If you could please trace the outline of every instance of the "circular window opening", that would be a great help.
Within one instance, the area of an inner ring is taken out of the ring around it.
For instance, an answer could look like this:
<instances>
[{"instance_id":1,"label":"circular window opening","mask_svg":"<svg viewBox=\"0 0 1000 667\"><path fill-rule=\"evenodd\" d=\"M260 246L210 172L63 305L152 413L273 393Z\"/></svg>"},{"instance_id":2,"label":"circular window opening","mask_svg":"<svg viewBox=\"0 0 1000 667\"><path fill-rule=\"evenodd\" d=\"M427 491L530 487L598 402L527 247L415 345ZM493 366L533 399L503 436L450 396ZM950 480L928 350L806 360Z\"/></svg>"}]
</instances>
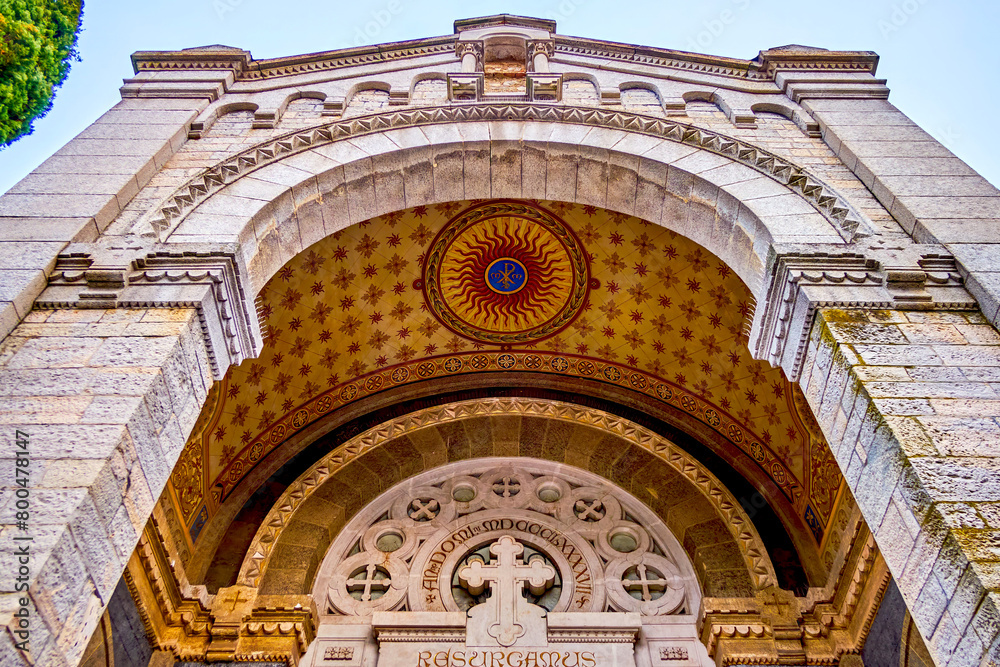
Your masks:
<instances>
[{"instance_id":1,"label":"circular window opening","mask_svg":"<svg viewBox=\"0 0 1000 667\"><path fill-rule=\"evenodd\" d=\"M638 541L633 535L626 531L619 531L611 534L609 538L609 543L614 550L623 553L630 553L636 550L638 546Z\"/></svg>"},{"instance_id":2,"label":"circular window opening","mask_svg":"<svg viewBox=\"0 0 1000 667\"><path fill-rule=\"evenodd\" d=\"M538 497L544 502L551 503L558 501L561 497L561 493L559 487L555 485L543 485L537 492Z\"/></svg>"},{"instance_id":3,"label":"circular window opening","mask_svg":"<svg viewBox=\"0 0 1000 667\"><path fill-rule=\"evenodd\" d=\"M402 546L404 538L401 534L393 531L385 533L378 537L376 541L376 548L385 553L390 553L396 551Z\"/></svg>"}]
</instances>

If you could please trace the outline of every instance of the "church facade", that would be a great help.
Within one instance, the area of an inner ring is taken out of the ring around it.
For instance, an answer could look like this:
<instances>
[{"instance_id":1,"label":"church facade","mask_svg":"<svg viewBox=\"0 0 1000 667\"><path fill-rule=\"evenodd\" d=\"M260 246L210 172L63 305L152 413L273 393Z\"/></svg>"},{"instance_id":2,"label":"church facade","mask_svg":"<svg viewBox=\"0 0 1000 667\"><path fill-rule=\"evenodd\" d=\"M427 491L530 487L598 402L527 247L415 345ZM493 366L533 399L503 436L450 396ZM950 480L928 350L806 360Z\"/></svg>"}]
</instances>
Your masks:
<instances>
[{"instance_id":1,"label":"church facade","mask_svg":"<svg viewBox=\"0 0 1000 667\"><path fill-rule=\"evenodd\" d=\"M505 15L458 21L448 36L267 60L228 46L136 54L119 103L0 199L0 409L7 446L2 457L3 665L133 666L247 664L315 667L550 667L762 665L986 665L1000 659L1000 334L1000 192L890 104L876 54L785 46L742 60L562 36L553 21Z\"/></svg>"}]
</instances>

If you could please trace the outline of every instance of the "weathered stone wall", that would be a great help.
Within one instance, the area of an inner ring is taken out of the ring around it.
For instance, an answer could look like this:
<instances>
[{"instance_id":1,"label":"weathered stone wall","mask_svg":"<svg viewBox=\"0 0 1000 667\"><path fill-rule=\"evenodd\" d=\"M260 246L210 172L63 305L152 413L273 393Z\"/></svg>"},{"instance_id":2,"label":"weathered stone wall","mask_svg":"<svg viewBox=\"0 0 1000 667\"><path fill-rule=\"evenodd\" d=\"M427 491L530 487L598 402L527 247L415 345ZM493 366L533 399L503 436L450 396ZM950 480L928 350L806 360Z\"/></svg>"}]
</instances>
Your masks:
<instances>
[{"instance_id":1,"label":"weathered stone wall","mask_svg":"<svg viewBox=\"0 0 1000 667\"><path fill-rule=\"evenodd\" d=\"M6 446L1 453L0 521L4 524L0 547L5 563L14 563L18 536L32 536L29 585L31 620L30 654L33 664L76 664L114 591L126 563L196 419L212 378L198 314L192 309L33 311L0 346L0 413ZM25 531L17 527L14 430L28 434L30 507ZM17 602L14 575L8 568L0 581L3 626L11 627ZM5 665L27 664L13 648L9 635L0 645L0 662Z\"/></svg>"},{"instance_id":2,"label":"weathered stone wall","mask_svg":"<svg viewBox=\"0 0 1000 667\"><path fill-rule=\"evenodd\" d=\"M44 288L57 255L68 242L87 242L95 240L186 140L187 126L208 103L200 99L128 99L119 103L0 198L0 336L6 335L28 314L34 300Z\"/></svg>"},{"instance_id":3,"label":"weathered stone wall","mask_svg":"<svg viewBox=\"0 0 1000 667\"><path fill-rule=\"evenodd\" d=\"M995 516L1000 498L1000 451L998 447L1000 404L996 381L1000 350L1000 336L980 314L883 311L848 311L828 309L821 311L811 334L801 384L810 403L922 635L940 665L976 665L987 650L996 658L1000 623L997 602L997 569L1000 523Z\"/></svg>"}]
</instances>

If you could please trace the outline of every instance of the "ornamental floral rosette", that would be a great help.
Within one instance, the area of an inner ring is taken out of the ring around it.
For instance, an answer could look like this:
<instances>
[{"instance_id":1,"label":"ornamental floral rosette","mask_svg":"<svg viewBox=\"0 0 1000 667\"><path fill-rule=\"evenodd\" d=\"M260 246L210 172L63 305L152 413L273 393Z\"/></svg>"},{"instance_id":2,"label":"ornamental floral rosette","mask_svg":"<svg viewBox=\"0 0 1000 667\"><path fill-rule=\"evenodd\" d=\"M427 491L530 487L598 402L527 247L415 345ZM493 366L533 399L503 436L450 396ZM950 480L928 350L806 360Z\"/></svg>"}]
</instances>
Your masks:
<instances>
[{"instance_id":1,"label":"ornamental floral rosette","mask_svg":"<svg viewBox=\"0 0 1000 667\"><path fill-rule=\"evenodd\" d=\"M573 321L585 303L590 279L587 257L579 241L565 223L549 212L531 204L516 202L493 202L470 208L449 221L438 235L427 254L423 274L423 287L429 309L449 328L462 336L481 342L505 345L534 342L556 334Z\"/></svg>"}]
</instances>

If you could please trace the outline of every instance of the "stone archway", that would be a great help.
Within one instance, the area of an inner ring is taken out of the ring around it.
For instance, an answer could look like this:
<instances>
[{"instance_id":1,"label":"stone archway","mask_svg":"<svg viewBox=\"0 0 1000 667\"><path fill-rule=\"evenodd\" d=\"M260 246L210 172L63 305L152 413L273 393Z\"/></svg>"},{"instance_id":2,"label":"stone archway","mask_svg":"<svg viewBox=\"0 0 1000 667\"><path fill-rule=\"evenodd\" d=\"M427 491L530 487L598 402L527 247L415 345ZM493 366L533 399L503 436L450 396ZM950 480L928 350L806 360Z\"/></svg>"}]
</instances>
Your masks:
<instances>
[{"instance_id":1,"label":"stone archway","mask_svg":"<svg viewBox=\"0 0 1000 667\"><path fill-rule=\"evenodd\" d=\"M724 260L756 292L763 280L772 244L804 242L834 245L873 234L875 226L834 188L789 159L713 131L624 112L563 108L540 111L531 106L482 106L466 109L451 107L379 114L288 134L224 160L175 191L141 219L119 230L120 234L153 237L172 243L227 242L239 243L254 287L258 290L289 258L315 241L338 230L401 209L466 199L505 198L558 200L606 208L663 225L702 244ZM697 214L676 215L676 208L693 204Z\"/></svg>"},{"instance_id":2,"label":"stone archway","mask_svg":"<svg viewBox=\"0 0 1000 667\"><path fill-rule=\"evenodd\" d=\"M347 415L356 414L355 402L382 407L436 386L487 387L499 380L511 386L550 386L616 401L667 422L706 445L754 486L742 495L744 503L770 503L792 538L814 585L825 581L834 556L816 552L836 507L840 476L814 475L813 462L832 462L822 438L803 426L792 388L779 372L750 360L741 336L753 298L728 268L691 241L638 219L565 203L504 202L485 204L461 202L394 213L347 230L308 249L280 270L261 296L261 310L269 325L269 348L262 357L233 370L184 461L197 457L210 462L206 483L190 484L190 466L177 473L174 486L186 525L207 500L208 516L189 576L200 583L219 538L241 505L286 461ZM591 265L594 284L583 286L588 309L559 336L528 347L505 350L503 341L461 342L421 307L422 257L431 253L431 241L453 215L484 208L510 210L557 211L580 238ZM374 295L386 295L386 307L368 307ZM301 327L319 326L313 339L303 335Z\"/></svg>"},{"instance_id":3,"label":"stone archway","mask_svg":"<svg viewBox=\"0 0 1000 667\"><path fill-rule=\"evenodd\" d=\"M288 172L240 155L273 181L261 204L215 199L216 205L250 212L229 218L206 207L199 227L196 214L183 221L194 234L173 233L162 246L128 237L131 210L93 247L71 249L59 260L49 288L37 302L56 313L32 313L5 345L5 363L29 384L33 370L75 369L66 376L97 391L97 406L59 397L62 426L31 407L14 406L50 443L66 436L83 443L90 457L79 476L74 517L51 523L52 535L40 554L45 563L33 586L34 603L49 628L63 628L50 645L76 655L73 637L79 627L92 628L152 506L153 489L162 488L213 378L220 378L228 366L260 351L250 285L259 285L307 242L300 230L320 236L364 217L371 202L394 211L408 165L379 169L400 145L406 132L375 127L360 158L343 163L342 197L349 213L328 230L307 217L318 212L306 206L291 226L297 185L329 170L302 170L304 179L282 184ZM755 355L783 365L792 379L805 367L804 390L836 452L869 522L882 527L881 541L893 548L890 563L898 577L911 572L903 593L915 608L946 598L953 609L946 618L941 604L916 617L927 637L939 632L943 655L960 645L979 654L995 641L989 560L977 544L983 528L970 539L953 508L960 499L944 490L952 477L990 480L977 456L975 429L959 433L956 457L928 446L930 434L993 404L964 405L965 400L991 400L996 393L983 374L958 387L948 368L994 362L992 331L980 316L959 310L976 306L960 288L953 261L937 249L903 241L862 247L846 244L836 224L819 214L829 246L806 250L776 246L780 220L764 221L728 255L723 242L733 227L716 229L715 222L741 219L713 213L688 231L728 259L761 297L753 339ZM571 150L561 166L575 165L576 190L565 198L596 205L628 208L630 186L651 188L652 201L666 197L670 169L658 164L653 181L642 178L647 134L599 128L573 140L596 145ZM451 136L440 144L441 156L461 156L465 192L492 197L492 167L497 164L500 188L515 182L511 158L519 155L528 126L502 118L491 123L442 125ZM799 174L787 183L822 206L837 208L822 187ZM752 197L729 196L737 204L755 224L763 220ZM44 592L62 580L72 581L74 604ZM703 132L689 139L717 143L713 156L741 148ZM49 443L41 454L57 471L66 452ZM266 161L286 148L258 146ZM691 182L692 211L704 181ZM606 141L634 147L620 153L601 144ZM952 580L941 573L954 565L964 574ZM816 310L840 304L857 309L852 312ZM624 192L601 190L600 183L625 185ZM108 416L108 403L124 404L120 415ZM307 205L314 195L308 185L298 190ZM790 200L772 201L782 210L797 210ZM732 162L704 170L729 174ZM85 314L68 310L83 303L92 306ZM903 312L916 305L939 313ZM526 195L523 158L519 195ZM189 183L185 197L200 198Z\"/></svg>"},{"instance_id":4,"label":"stone archway","mask_svg":"<svg viewBox=\"0 0 1000 667\"><path fill-rule=\"evenodd\" d=\"M709 582L713 566L692 551L689 557L699 564L703 589L720 598L775 586L775 572L761 539L740 504L712 474L682 449L637 425L599 411L543 400L498 399L445 405L384 423L340 446L304 472L278 499L247 551L237 584L261 587L262 594L310 588L315 568L301 569L305 578L297 583L285 574L268 574L273 556L283 545L300 544L290 535L304 535L310 529L323 528L327 538L316 543L316 549L321 551L344 530L343 526L360 508L357 502L334 514L329 511L351 478L360 474L349 465L379 451L402 462L415 459L406 469L416 471L422 463L426 467L466 458L458 452L454 460L445 452L420 452L420 442L432 442L438 434L436 430L488 418L533 417L567 427L576 424L571 439L556 443L532 450L504 437L499 430L493 434L493 442L479 442L479 457L538 457L586 470L620 484L632 484L624 492L641 493L664 526L682 540L697 523L715 520L730 534L721 550L733 549L733 557L723 569L742 570L740 579L728 590L724 581ZM638 456L631 472L603 470L598 457L589 455L597 447L644 450L648 458L662 461L655 472L640 473L651 461L640 461ZM367 505L374 493L372 488L361 502ZM656 483L654 490L642 486Z\"/></svg>"}]
</instances>

